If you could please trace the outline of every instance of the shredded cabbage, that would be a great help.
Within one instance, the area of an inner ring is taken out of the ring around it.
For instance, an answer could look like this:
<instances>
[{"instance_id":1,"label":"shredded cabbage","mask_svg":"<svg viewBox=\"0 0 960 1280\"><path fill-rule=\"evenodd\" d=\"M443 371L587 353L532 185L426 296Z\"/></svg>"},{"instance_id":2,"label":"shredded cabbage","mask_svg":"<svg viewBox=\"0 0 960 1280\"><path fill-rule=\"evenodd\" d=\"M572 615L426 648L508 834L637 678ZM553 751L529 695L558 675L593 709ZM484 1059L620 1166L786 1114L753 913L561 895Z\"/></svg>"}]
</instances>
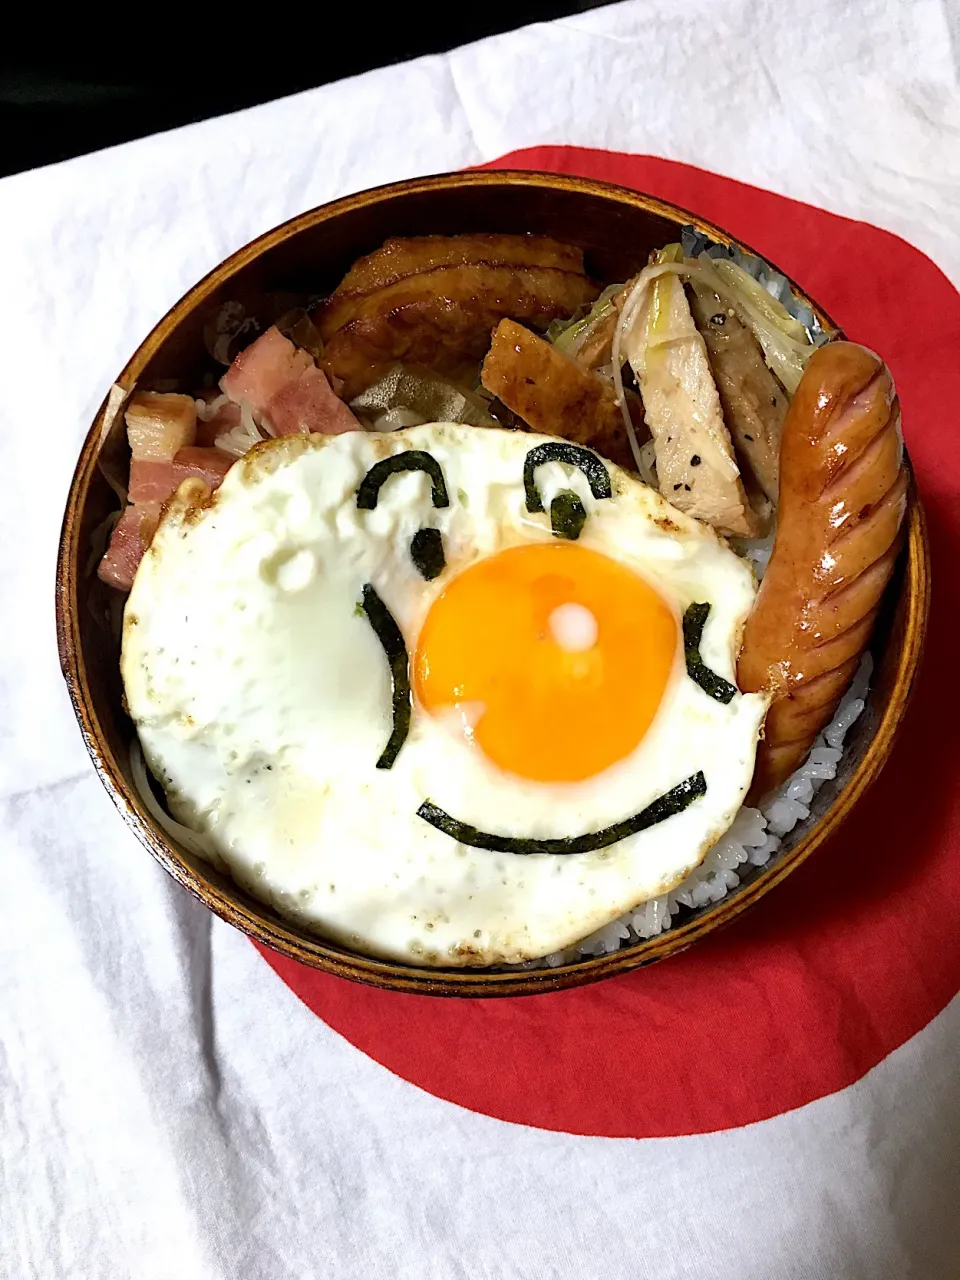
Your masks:
<instances>
[{"instance_id":1,"label":"shredded cabbage","mask_svg":"<svg viewBox=\"0 0 960 1280\"><path fill-rule=\"evenodd\" d=\"M775 299L742 268L732 261L713 258L704 253L696 260L701 275L695 276L692 268L690 278L699 278L732 304L740 317L751 329L760 345L767 362L790 396L796 391L807 360L815 349L802 325L788 313L779 301Z\"/></svg>"},{"instance_id":2,"label":"shredded cabbage","mask_svg":"<svg viewBox=\"0 0 960 1280\"><path fill-rule=\"evenodd\" d=\"M499 425L489 412L486 402L478 393L460 386L429 370L397 363L390 367L385 374L352 401L350 407L367 421L374 430L391 430L400 425L414 425L412 415L420 422L452 422L493 428ZM385 420L385 426L376 425Z\"/></svg>"},{"instance_id":3,"label":"shredded cabbage","mask_svg":"<svg viewBox=\"0 0 960 1280\"><path fill-rule=\"evenodd\" d=\"M242 457L252 448L266 438L258 428L249 405L246 401L241 401L241 423L215 438L215 446L222 451L236 458ZM274 433L264 422L264 429L271 437Z\"/></svg>"},{"instance_id":4,"label":"shredded cabbage","mask_svg":"<svg viewBox=\"0 0 960 1280\"><path fill-rule=\"evenodd\" d=\"M230 402L229 398L225 393L209 401L198 397L195 401L198 419L204 422L208 422L212 420L223 406Z\"/></svg>"},{"instance_id":5,"label":"shredded cabbage","mask_svg":"<svg viewBox=\"0 0 960 1280\"><path fill-rule=\"evenodd\" d=\"M575 357L586 338L598 323L607 317L611 309L614 296L624 287L618 283L606 287L592 305L586 315L577 314L571 318L553 321L548 328L545 336L560 352L570 357Z\"/></svg>"},{"instance_id":6,"label":"shredded cabbage","mask_svg":"<svg viewBox=\"0 0 960 1280\"><path fill-rule=\"evenodd\" d=\"M712 258L704 254L711 266L734 291L740 290L769 322L779 328L789 337L803 344L809 344L804 326L787 311L782 302L738 264L728 259Z\"/></svg>"}]
</instances>

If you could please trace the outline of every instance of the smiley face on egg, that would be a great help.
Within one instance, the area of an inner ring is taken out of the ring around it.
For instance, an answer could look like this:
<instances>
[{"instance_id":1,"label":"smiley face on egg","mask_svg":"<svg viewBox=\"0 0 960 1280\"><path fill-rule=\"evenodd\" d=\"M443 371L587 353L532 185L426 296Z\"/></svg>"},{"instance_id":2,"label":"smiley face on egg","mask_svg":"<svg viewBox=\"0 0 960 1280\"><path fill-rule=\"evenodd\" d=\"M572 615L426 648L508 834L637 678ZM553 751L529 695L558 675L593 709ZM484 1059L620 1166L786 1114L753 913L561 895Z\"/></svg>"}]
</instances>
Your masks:
<instances>
[{"instance_id":1,"label":"smiley face on egg","mask_svg":"<svg viewBox=\"0 0 960 1280\"><path fill-rule=\"evenodd\" d=\"M121 666L127 701L149 763L175 817L203 835L240 883L290 917L357 950L419 964L497 964L533 959L560 949L684 878L734 818L749 785L766 699L737 693L732 682L741 629L756 593L751 571L711 530L673 510L657 493L586 451L535 435L434 423L390 433L289 437L263 445L234 466L211 502L186 485L175 498L138 573L126 612Z\"/></svg>"}]
</instances>

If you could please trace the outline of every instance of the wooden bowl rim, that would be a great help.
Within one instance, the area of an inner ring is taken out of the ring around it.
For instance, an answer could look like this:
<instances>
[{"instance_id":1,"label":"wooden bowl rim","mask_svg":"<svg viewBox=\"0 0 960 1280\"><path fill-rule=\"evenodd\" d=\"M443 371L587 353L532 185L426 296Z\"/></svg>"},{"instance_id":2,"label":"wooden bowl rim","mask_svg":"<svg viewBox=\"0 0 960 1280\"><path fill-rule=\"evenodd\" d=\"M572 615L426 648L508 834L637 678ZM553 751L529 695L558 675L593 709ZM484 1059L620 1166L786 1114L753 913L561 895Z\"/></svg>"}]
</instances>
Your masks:
<instances>
[{"instance_id":1,"label":"wooden bowl rim","mask_svg":"<svg viewBox=\"0 0 960 1280\"><path fill-rule=\"evenodd\" d=\"M798 844L731 897L725 898L705 913L658 936L606 955L586 958L554 968L527 970L485 970L422 968L353 954L230 899L193 869L151 817L122 774L96 717L81 649L77 615L81 563L79 536L83 504L97 462L107 403L105 398L86 436L70 486L61 531L56 574L56 620L61 669L87 751L102 782L127 825L173 879L230 924L284 956L344 978L395 991L446 996L508 996L540 994L590 983L668 958L734 919L798 867L837 829L876 778L888 758L908 704L920 664L930 604L930 558L925 518L915 483L911 482L906 521L906 565L901 589L907 604L902 646L888 702L876 732L856 770L828 810ZM148 363L182 321L211 294L256 258L304 231L344 214L401 196L462 187L523 187L568 191L623 203L700 230L712 239L754 253L747 244L692 212L641 192L596 180L528 170L482 170L440 174L372 188L309 210L264 233L228 257L190 289L147 334L115 381L129 392ZM808 303L826 327L837 328L827 313L787 275L796 294Z\"/></svg>"}]
</instances>

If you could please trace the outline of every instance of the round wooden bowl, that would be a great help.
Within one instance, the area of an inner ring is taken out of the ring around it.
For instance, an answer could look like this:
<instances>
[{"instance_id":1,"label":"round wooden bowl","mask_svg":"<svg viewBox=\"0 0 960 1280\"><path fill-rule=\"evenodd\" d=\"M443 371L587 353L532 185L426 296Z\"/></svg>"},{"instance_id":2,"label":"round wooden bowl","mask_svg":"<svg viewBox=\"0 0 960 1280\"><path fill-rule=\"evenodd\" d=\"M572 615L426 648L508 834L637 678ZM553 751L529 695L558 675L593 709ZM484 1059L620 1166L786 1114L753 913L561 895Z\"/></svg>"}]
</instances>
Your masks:
<instances>
[{"instance_id":1,"label":"round wooden bowl","mask_svg":"<svg viewBox=\"0 0 960 1280\"><path fill-rule=\"evenodd\" d=\"M613 953L554 968L509 971L420 968L357 955L298 928L170 840L141 803L132 779L128 755L134 729L123 708L116 631L109 626L110 593L98 580L91 559L91 534L118 504L98 465L107 402L90 427L73 477L63 521L56 580L58 641L62 669L86 746L103 783L128 826L171 876L223 919L286 956L337 975L397 991L460 996L500 996L540 993L591 982L661 960L686 948L757 902L832 834L881 771L905 711L921 655L930 591L928 548L922 510L915 488L910 489L906 542L873 642L876 670L866 709L851 731L838 775L816 794L810 817L792 832L766 867L746 869L739 887L718 903L681 914L667 933ZM720 243L739 244L718 227L653 197L594 181L540 173L488 171L442 175L365 191L303 214L239 250L188 292L148 335L116 378L123 389L193 389L212 368L203 340L204 323L228 299L269 320L289 305L290 296L328 293L358 256L376 248L389 236L468 232L537 232L584 247L590 272L607 282L624 280L644 266L650 249L678 239L681 227L690 223ZM826 325L833 323L811 299L807 300Z\"/></svg>"}]
</instances>

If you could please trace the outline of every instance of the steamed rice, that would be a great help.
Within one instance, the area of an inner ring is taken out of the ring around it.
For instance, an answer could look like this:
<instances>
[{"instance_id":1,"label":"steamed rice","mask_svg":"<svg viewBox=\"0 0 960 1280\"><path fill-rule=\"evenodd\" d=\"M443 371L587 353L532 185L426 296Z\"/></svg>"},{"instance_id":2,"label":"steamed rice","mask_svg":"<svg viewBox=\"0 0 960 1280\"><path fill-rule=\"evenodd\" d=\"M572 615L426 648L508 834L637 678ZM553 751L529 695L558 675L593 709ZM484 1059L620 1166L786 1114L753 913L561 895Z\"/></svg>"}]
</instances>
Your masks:
<instances>
[{"instance_id":1,"label":"steamed rice","mask_svg":"<svg viewBox=\"0 0 960 1280\"><path fill-rule=\"evenodd\" d=\"M555 966L607 954L656 936L669 929L681 907L696 908L719 901L740 884L742 874L751 868L765 865L781 845L782 839L810 814L812 799L826 780L835 778L845 736L863 711L873 665L871 655L866 653L850 686L839 705L833 720L816 740L806 760L762 810L743 805L727 833L711 848L700 865L673 891L645 902L630 912L599 929L577 945L521 967Z\"/></svg>"}]
</instances>

